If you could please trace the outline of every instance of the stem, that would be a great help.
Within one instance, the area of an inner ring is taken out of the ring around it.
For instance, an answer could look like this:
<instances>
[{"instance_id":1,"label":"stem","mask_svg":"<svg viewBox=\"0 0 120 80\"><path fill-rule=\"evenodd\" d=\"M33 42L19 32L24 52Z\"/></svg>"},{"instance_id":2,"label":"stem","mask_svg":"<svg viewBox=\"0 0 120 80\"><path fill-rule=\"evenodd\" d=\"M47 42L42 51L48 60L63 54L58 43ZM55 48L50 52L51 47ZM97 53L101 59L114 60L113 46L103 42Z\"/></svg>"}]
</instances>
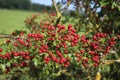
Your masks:
<instances>
[{"instance_id":1,"label":"stem","mask_svg":"<svg viewBox=\"0 0 120 80\"><path fill-rule=\"evenodd\" d=\"M55 9L57 15L57 19L55 24L55 28L56 26L60 21L61 17L61 14L59 10L55 1L56 0L52 0L52 3Z\"/></svg>"},{"instance_id":2,"label":"stem","mask_svg":"<svg viewBox=\"0 0 120 80\"><path fill-rule=\"evenodd\" d=\"M15 39L20 38L25 39L25 38L17 36L5 35L4 36L0 36L0 38L6 38Z\"/></svg>"},{"instance_id":3,"label":"stem","mask_svg":"<svg viewBox=\"0 0 120 80\"><path fill-rule=\"evenodd\" d=\"M59 10L55 1L56 0L52 0L52 3L54 7L58 18L62 17L61 16L61 14Z\"/></svg>"},{"instance_id":4,"label":"stem","mask_svg":"<svg viewBox=\"0 0 120 80\"><path fill-rule=\"evenodd\" d=\"M0 36L0 38L10 38L14 39L14 37L12 36L6 35L4 36Z\"/></svg>"},{"instance_id":5,"label":"stem","mask_svg":"<svg viewBox=\"0 0 120 80\"><path fill-rule=\"evenodd\" d=\"M71 2L72 1L68 1L66 6L64 7L62 11L59 10L55 1L56 0L52 0L52 3L55 9L57 15L57 19L55 25L55 26L60 22L62 15L67 9L69 6Z\"/></svg>"}]
</instances>

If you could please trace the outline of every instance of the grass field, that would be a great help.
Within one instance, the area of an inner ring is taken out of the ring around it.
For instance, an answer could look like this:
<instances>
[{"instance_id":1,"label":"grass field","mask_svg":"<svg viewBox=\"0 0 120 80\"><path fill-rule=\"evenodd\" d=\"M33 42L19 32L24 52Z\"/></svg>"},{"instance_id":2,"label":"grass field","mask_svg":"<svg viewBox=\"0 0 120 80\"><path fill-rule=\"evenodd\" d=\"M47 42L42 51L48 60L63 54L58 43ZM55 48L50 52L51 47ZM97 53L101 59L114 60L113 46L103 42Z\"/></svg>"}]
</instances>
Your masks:
<instances>
[{"instance_id":1,"label":"grass field","mask_svg":"<svg viewBox=\"0 0 120 80\"><path fill-rule=\"evenodd\" d=\"M24 21L26 18L28 16L34 13L37 13L35 12L24 11L18 10L14 10L0 9L0 33L2 33L3 32L8 34L17 29L17 30L24 29L25 29L24 24L25 26Z\"/></svg>"}]
</instances>

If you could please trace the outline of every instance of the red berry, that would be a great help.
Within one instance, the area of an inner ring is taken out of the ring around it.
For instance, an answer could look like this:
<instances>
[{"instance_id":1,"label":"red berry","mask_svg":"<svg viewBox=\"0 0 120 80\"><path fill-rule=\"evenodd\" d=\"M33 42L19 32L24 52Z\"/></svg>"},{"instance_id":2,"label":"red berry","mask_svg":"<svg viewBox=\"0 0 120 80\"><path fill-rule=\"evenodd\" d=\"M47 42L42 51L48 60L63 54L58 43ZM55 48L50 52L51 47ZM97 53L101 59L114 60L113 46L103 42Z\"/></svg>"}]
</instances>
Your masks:
<instances>
[{"instance_id":1,"label":"red berry","mask_svg":"<svg viewBox=\"0 0 120 80\"><path fill-rule=\"evenodd\" d=\"M80 57L80 54L78 53L76 53L76 57Z\"/></svg>"},{"instance_id":2,"label":"red berry","mask_svg":"<svg viewBox=\"0 0 120 80\"><path fill-rule=\"evenodd\" d=\"M80 62L80 58L77 58L77 62Z\"/></svg>"},{"instance_id":3,"label":"red berry","mask_svg":"<svg viewBox=\"0 0 120 80\"><path fill-rule=\"evenodd\" d=\"M16 43L15 41L14 46L18 46L17 41Z\"/></svg>"},{"instance_id":4,"label":"red berry","mask_svg":"<svg viewBox=\"0 0 120 80\"><path fill-rule=\"evenodd\" d=\"M97 37L95 36L93 36L93 40L97 40Z\"/></svg>"},{"instance_id":5,"label":"red berry","mask_svg":"<svg viewBox=\"0 0 120 80\"><path fill-rule=\"evenodd\" d=\"M4 49L0 48L0 52L4 51L2 50Z\"/></svg>"},{"instance_id":6,"label":"red berry","mask_svg":"<svg viewBox=\"0 0 120 80\"><path fill-rule=\"evenodd\" d=\"M12 42L8 39L7 38L6 43L9 43Z\"/></svg>"},{"instance_id":7,"label":"red berry","mask_svg":"<svg viewBox=\"0 0 120 80\"><path fill-rule=\"evenodd\" d=\"M96 63L94 63L94 67L97 67L99 65Z\"/></svg>"},{"instance_id":8,"label":"red berry","mask_svg":"<svg viewBox=\"0 0 120 80\"><path fill-rule=\"evenodd\" d=\"M87 57L85 60L85 61L87 64L89 60L88 59Z\"/></svg>"},{"instance_id":9,"label":"red berry","mask_svg":"<svg viewBox=\"0 0 120 80\"><path fill-rule=\"evenodd\" d=\"M82 53L84 53L84 50L78 50Z\"/></svg>"}]
</instances>

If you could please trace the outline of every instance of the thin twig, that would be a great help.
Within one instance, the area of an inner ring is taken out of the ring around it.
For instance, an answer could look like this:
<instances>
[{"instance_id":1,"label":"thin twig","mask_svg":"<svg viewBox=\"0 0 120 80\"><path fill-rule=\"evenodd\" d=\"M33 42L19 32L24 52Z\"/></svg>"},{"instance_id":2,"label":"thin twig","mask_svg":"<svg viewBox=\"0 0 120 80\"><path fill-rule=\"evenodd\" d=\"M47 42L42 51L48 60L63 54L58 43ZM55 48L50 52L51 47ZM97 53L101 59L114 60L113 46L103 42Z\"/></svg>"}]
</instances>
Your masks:
<instances>
[{"instance_id":1,"label":"thin twig","mask_svg":"<svg viewBox=\"0 0 120 80\"><path fill-rule=\"evenodd\" d=\"M5 35L4 36L0 36L0 39L5 38L14 39L14 40L19 38L27 40L23 37L17 36Z\"/></svg>"},{"instance_id":2,"label":"thin twig","mask_svg":"<svg viewBox=\"0 0 120 80\"><path fill-rule=\"evenodd\" d=\"M61 17L61 14L58 8L55 0L52 0L52 3L54 7L58 18Z\"/></svg>"},{"instance_id":3,"label":"thin twig","mask_svg":"<svg viewBox=\"0 0 120 80\"><path fill-rule=\"evenodd\" d=\"M102 64L109 64L116 63L114 62L120 63L120 58L116 60L107 60Z\"/></svg>"}]
</instances>

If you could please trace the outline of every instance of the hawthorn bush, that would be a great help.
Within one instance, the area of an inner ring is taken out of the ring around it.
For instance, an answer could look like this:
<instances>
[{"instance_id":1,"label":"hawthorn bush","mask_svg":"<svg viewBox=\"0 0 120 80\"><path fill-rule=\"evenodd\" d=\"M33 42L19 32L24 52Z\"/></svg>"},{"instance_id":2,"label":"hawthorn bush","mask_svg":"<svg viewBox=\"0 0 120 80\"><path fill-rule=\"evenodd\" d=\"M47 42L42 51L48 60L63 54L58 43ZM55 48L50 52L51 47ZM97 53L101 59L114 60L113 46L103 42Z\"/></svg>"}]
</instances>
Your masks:
<instances>
[{"instance_id":1,"label":"hawthorn bush","mask_svg":"<svg viewBox=\"0 0 120 80\"><path fill-rule=\"evenodd\" d=\"M96 80L101 80L99 79L106 80L113 80L120 79L119 62L120 62L119 53L120 49L119 20L119 0L114 1L112 0L108 1L104 0L88 0L90 1L84 0L61 0L62 4L66 6L62 10L61 7L61 3L59 3L57 7L55 0L52 0L56 13L48 14L47 15L47 12L42 13L45 14L41 16L38 14L34 14L30 16L25 20L27 31L17 31L17 30L11 34L3 36L0 36L0 38L7 38L4 42L0 44L0 63L1 67L0 68L1 74L5 74L6 75L6 79L8 78L14 80ZM70 4L74 3L76 9L75 11L75 15L76 16L72 17L66 15L64 19L62 17L63 12L68 8ZM98 8L101 8L101 10L97 12ZM101 72L102 76L100 74ZM115 14L110 14L113 13Z\"/></svg>"},{"instance_id":2,"label":"hawthorn bush","mask_svg":"<svg viewBox=\"0 0 120 80\"><path fill-rule=\"evenodd\" d=\"M105 64L107 59L111 54L110 54L112 49L113 51L116 44L116 43L120 38L120 36L118 35L111 38L107 33L97 32L96 34L90 35L81 35L77 33L75 28L70 24L66 26L62 24L60 24L54 25L56 16L54 13L48 15L45 13L44 19L41 19L40 15L36 15L34 14L26 19L25 22L28 29L28 31L16 31L9 35L1 37L2 38L7 38L4 43L0 45L0 63L2 67L0 68L2 72L0 72L8 75L15 74L12 78L13 79L26 79L45 80L62 80L60 79L68 80L89 79L95 79L95 77L96 73L100 71L101 66ZM24 75L26 75L25 73L30 76L25 77ZM19 76L24 76L25 78L21 77ZM20 74L24 73L23 74L23 75Z\"/></svg>"}]
</instances>

